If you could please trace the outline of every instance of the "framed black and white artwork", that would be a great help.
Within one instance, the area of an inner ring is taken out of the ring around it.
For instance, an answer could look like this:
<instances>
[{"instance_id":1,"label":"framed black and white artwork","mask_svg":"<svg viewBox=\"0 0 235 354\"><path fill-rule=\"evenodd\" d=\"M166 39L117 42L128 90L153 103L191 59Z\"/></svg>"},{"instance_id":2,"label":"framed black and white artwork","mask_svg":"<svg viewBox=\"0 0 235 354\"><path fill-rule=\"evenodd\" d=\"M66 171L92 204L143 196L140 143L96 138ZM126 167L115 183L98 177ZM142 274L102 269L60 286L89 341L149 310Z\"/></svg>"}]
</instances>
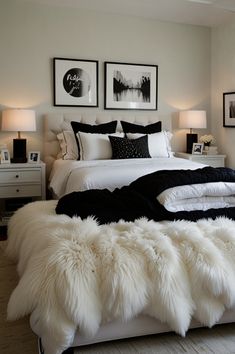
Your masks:
<instances>
[{"instance_id":1,"label":"framed black and white artwork","mask_svg":"<svg viewBox=\"0 0 235 354\"><path fill-rule=\"evenodd\" d=\"M54 106L70 106L93 107L98 107L98 61L90 60L69 59L63 58L53 58L54 88Z\"/></svg>"},{"instance_id":2,"label":"framed black and white artwork","mask_svg":"<svg viewBox=\"0 0 235 354\"><path fill-rule=\"evenodd\" d=\"M113 62L105 62L105 81L104 104L104 109L121 109L144 110L157 110L158 78L158 66L156 65L133 64Z\"/></svg>"},{"instance_id":3,"label":"framed black and white artwork","mask_svg":"<svg viewBox=\"0 0 235 354\"><path fill-rule=\"evenodd\" d=\"M227 93L223 93L223 126L226 127L235 127L235 92L225 92Z\"/></svg>"}]
</instances>

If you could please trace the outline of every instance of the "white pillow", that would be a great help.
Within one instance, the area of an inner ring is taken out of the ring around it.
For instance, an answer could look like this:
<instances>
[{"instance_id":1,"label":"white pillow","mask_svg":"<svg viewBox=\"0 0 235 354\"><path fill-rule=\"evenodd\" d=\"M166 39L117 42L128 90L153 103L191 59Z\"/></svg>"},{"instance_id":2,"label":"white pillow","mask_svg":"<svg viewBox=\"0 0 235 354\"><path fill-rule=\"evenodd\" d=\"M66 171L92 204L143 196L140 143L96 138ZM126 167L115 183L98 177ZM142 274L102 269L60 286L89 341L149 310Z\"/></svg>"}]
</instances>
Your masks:
<instances>
[{"instance_id":1,"label":"white pillow","mask_svg":"<svg viewBox=\"0 0 235 354\"><path fill-rule=\"evenodd\" d=\"M120 137L124 137L124 133L119 133L119 132L111 134L103 134L89 133L79 132L75 135L77 135L79 143L80 151L80 159L83 160L90 160L111 159L112 157L112 150L110 141L108 137L109 135L114 136Z\"/></svg>"},{"instance_id":2,"label":"white pillow","mask_svg":"<svg viewBox=\"0 0 235 354\"><path fill-rule=\"evenodd\" d=\"M77 160L78 158L78 149L75 137L73 131L64 131L56 136L59 141L60 146L61 150L62 158L65 160Z\"/></svg>"},{"instance_id":3,"label":"white pillow","mask_svg":"<svg viewBox=\"0 0 235 354\"><path fill-rule=\"evenodd\" d=\"M172 133L165 131L160 132L151 134L148 134L148 142L149 152L151 157L172 157L172 155L170 141L172 137ZM128 139L135 139L147 134L131 133L127 133L126 135Z\"/></svg>"}]
</instances>

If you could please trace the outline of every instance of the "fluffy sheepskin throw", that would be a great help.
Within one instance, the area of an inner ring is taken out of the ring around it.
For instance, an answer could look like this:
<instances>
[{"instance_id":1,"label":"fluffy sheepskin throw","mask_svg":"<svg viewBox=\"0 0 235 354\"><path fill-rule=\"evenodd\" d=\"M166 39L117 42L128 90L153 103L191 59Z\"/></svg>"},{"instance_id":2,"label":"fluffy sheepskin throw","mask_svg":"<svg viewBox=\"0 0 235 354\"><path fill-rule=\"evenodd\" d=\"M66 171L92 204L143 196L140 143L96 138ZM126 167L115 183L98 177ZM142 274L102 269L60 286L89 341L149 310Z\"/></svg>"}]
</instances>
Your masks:
<instances>
[{"instance_id":1,"label":"fluffy sheepskin throw","mask_svg":"<svg viewBox=\"0 0 235 354\"><path fill-rule=\"evenodd\" d=\"M17 261L20 280L10 299L8 306L8 319L13 320L31 313L31 325L42 339L46 354L59 354L72 343L77 326L83 332L91 336L96 333L101 323L115 319L126 321L141 313L150 315L168 324L171 329L184 336L190 324L192 316L205 325L211 326L219 320L226 308L231 308L235 301L235 221L224 218L213 220L162 222L148 221L144 218L131 222L120 222L101 226L91 217L83 221L79 218L55 214L56 201L42 201L29 204L17 211L10 221L7 254Z\"/></svg>"}]
</instances>

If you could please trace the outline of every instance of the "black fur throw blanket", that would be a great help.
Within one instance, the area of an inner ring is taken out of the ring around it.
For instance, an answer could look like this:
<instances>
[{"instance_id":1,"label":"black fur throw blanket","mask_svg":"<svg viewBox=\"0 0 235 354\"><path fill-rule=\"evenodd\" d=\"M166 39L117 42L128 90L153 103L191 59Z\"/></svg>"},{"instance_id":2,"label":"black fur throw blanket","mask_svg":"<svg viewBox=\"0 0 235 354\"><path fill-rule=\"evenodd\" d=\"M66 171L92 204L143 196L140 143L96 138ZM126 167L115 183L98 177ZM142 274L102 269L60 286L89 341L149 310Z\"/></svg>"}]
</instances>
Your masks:
<instances>
[{"instance_id":1,"label":"black fur throw blanket","mask_svg":"<svg viewBox=\"0 0 235 354\"><path fill-rule=\"evenodd\" d=\"M235 171L228 168L220 168L206 167L195 170L160 170L150 174L140 177L129 185L115 190L111 192L107 189L99 190L97 189L79 192L73 192L62 197L58 202L56 209L56 214L65 214L71 217L78 216L83 219L93 215L100 224L105 224L121 220L130 221L143 217L157 221L168 220L179 220L183 219L193 221L203 218L210 218L214 219L219 216L224 216L235 220L235 207L218 208L201 210L170 212L161 204L156 200L158 195L167 189L177 186L196 184L201 184L211 182L229 182L235 183Z\"/></svg>"}]
</instances>

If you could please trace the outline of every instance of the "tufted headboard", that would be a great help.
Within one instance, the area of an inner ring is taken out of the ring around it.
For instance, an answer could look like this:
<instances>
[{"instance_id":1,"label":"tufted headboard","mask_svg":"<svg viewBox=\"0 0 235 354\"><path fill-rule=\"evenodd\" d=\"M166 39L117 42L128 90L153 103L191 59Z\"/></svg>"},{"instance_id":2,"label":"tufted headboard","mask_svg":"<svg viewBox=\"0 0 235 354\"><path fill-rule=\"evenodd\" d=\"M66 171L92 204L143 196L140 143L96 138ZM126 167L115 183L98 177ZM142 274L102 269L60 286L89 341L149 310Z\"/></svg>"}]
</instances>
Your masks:
<instances>
[{"instance_id":1,"label":"tufted headboard","mask_svg":"<svg viewBox=\"0 0 235 354\"><path fill-rule=\"evenodd\" d=\"M146 114L144 115L119 115L108 113L101 112L96 114L86 113L50 113L45 116L44 125L44 158L47 168L47 176L49 176L53 163L57 157L60 150L59 144L57 139L57 135L64 130L72 130L70 123L71 121L75 121L82 122L90 124L99 124L104 123L109 121L118 120L118 125L117 129L121 130L120 120L122 120L138 124L146 125L160 120L156 113L151 115ZM163 124L163 129L167 129L170 130L170 127Z\"/></svg>"}]
</instances>

